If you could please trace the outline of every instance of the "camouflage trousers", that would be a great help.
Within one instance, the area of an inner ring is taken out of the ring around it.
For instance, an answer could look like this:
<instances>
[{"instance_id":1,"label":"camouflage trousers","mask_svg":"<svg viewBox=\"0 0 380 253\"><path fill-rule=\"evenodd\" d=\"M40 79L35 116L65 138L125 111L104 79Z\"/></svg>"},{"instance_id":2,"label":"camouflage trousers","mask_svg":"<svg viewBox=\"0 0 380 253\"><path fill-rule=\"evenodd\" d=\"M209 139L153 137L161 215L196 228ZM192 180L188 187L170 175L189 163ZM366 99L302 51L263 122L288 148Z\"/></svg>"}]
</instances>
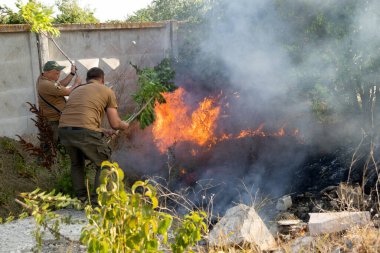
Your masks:
<instances>
[{"instance_id":1,"label":"camouflage trousers","mask_svg":"<svg viewBox=\"0 0 380 253\"><path fill-rule=\"evenodd\" d=\"M57 146L59 141L58 133L58 129L59 121L48 121L48 124L51 128L53 132L53 142L55 146Z\"/></svg>"},{"instance_id":2,"label":"camouflage trousers","mask_svg":"<svg viewBox=\"0 0 380 253\"><path fill-rule=\"evenodd\" d=\"M87 196L87 190L85 182L86 175L85 170L85 159L92 161L96 166L96 171L94 185L94 191L91 195L96 196L96 188L98 188L99 184L100 167L102 162L111 158L111 150L103 133L94 131L88 129L76 127L63 127L58 129L59 136L61 144L64 146L71 160L71 176L74 190L78 198L82 199Z\"/></svg>"}]
</instances>

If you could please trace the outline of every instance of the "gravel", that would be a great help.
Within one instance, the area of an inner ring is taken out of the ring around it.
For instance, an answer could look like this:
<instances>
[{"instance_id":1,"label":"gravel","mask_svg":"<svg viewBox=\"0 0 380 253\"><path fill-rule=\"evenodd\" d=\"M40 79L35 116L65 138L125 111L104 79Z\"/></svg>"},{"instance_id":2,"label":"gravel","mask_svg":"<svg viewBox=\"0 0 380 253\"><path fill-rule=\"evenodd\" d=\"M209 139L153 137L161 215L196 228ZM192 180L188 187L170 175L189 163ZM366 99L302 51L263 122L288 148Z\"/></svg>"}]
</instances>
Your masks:
<instances>
[{"instance_id":1,"label":"gravel","mask_svg":"<svg viewBox=\"0 0 380 253\"><path fill-rule=\"evenodd\" d=\"M54 253L66 252L79 253L86 252L86 246L80 245L79 240L82 227L86 224L87 220L84 211L80 211L72 209L66 209L55 212L59 215L70 218L71 224L60 224L60 232L63 236L60 240L56 240L52 234L48 231L45 231L43 238L42 252L56 252ZM34 252L33 249L36 245L36 242L34 238L33 233L36 227L36 224L33 217L28 217L28 218L12 221L12 222L0 225L0 252L4 252L25 253ZM63 237L67 238L69 239L64 239Z\"/></svg>"}]
</instances>

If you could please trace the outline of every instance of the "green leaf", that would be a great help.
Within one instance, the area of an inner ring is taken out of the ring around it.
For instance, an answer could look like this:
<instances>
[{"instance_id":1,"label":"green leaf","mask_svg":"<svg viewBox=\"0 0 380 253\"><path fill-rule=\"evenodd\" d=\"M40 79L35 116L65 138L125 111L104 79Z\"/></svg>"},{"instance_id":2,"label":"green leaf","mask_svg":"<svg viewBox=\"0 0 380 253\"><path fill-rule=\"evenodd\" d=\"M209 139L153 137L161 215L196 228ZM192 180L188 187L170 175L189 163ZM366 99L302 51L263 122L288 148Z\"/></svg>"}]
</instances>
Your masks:
<instances>
[{"instance_id":1,"label":"green leaf","mask_svg":"<svg viewBox=\"0 0 380 253\"><path fill-rule=\"evenodd\" d=\"M134 194L137 188L139 187L143 187L145 186L145 182L141 181L136 181L133 185L131 189L132 193Z\"/></svg>"}]
</instances>

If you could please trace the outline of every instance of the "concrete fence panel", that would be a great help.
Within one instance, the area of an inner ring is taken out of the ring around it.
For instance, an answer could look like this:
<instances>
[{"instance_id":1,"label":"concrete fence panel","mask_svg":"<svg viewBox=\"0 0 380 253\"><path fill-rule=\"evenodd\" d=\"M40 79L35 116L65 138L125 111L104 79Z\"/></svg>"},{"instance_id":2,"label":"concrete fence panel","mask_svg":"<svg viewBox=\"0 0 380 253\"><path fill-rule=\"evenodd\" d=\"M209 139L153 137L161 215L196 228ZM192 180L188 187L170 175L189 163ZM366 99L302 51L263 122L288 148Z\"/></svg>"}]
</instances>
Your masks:
<instances>
[{"instance_id":1,"label":"concrete fence panel","mask_svg":"<svg viewBox=\"0 0 380 253\"><path fill-rule=\"evenodd\" d=\"M35 89L35 83L43 64L49 60L55 60L67 67L63 71L61 78L70 72L70 61L60 51L55 44L74 62L78 69L78 73L84 82L87 70L93 67L100 67L105 71L106 79L115 90L119 103L119 107L122 112L132 110L133 106L131 95L136 89L137 76L130 63L141 67L153 67L166 57L176 56L177 50L176 22L170 22L144 23L102 24L79 24L61 25L56 27L61 31L61 35L53 40L47 38L43 35L31 33L27 25L0 25L0 56L2 60L0 64L0 98L3 105L0 109L0 136L14 137L16 134L25 135L37 133L33 122L29 119L34 116L29 112L29 107L26 102L36 103L37 95Z\"/></svg>"}]
</instances>

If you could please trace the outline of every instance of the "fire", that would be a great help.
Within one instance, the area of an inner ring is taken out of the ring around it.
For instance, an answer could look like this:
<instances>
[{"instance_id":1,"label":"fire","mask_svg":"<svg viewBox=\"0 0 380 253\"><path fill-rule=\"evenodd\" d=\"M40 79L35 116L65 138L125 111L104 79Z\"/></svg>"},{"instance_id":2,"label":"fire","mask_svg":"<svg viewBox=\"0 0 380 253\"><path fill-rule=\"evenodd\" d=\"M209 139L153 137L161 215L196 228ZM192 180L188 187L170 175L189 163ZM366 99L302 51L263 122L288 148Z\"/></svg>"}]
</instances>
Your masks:
<instances>
[{"instance_id":1,"label":"fire","mask_svg":"<svg viewBox=\"0 0 380 253\"><path fill-rule=\"evenodd\" d=\"M215 143L226 140L233 139L238 139L250 137L268 137L266 136L282 137L288 135L297 136L299 133L297 129L292 133L288 134L285 130L285 126L281 127L277 132L268 132L264 131L264 124L260 124L256 129L248 129L240 131L240 133L221 133L220 136L216 136L215 133L218 117L224 117L220 115L221 109L221 105L217 104L217 98L208 97L199 102L196 108L192 112L190 107L186 105L184 99L185 91L182 87L171 93L167 93L163 94L167 103L161 104L156 104L155 107L156 118L152 130L154 141L158 149L163 153L170 147L180 142L190 142L210 149ZM199 151L195 149L188 150L192 156L196 156Z\"/></svg>"},{"instance_id":2,"label":"fire","mask_svg":"<svg viewBox=\"0 0 380 253\"><path fill-rule=\"evenodd\" d=\"M167 102L163 104L157 104L155 107L156 119L152 130L155 142L159 150L163 152L167 150L167 148L178 142L188 141L202 146L206 144L210 144L215 143L216 139L214 135L214 131L216 128L216 121L218 118L220 111L220 106L216 105L215 99L207 98L200 102L198 108L191 113L189 107L184 102L183 98L185 91L183 88L178 88L175 92L163 94Z\"/></svg>"},{"instance_id":3,"label":"fire","mask_svg":"<svg viewBox=\"0 0 380 253\"><path fill-rule=\"evenodd\" d=\"M245 130L241 131L239 135L235 138L241 139L240 138L248 137L259 136L265 137L266 135L264 131L262 130L264 126L264 124L262 124L255 130Z\"/></svg>"}]
</instances>

